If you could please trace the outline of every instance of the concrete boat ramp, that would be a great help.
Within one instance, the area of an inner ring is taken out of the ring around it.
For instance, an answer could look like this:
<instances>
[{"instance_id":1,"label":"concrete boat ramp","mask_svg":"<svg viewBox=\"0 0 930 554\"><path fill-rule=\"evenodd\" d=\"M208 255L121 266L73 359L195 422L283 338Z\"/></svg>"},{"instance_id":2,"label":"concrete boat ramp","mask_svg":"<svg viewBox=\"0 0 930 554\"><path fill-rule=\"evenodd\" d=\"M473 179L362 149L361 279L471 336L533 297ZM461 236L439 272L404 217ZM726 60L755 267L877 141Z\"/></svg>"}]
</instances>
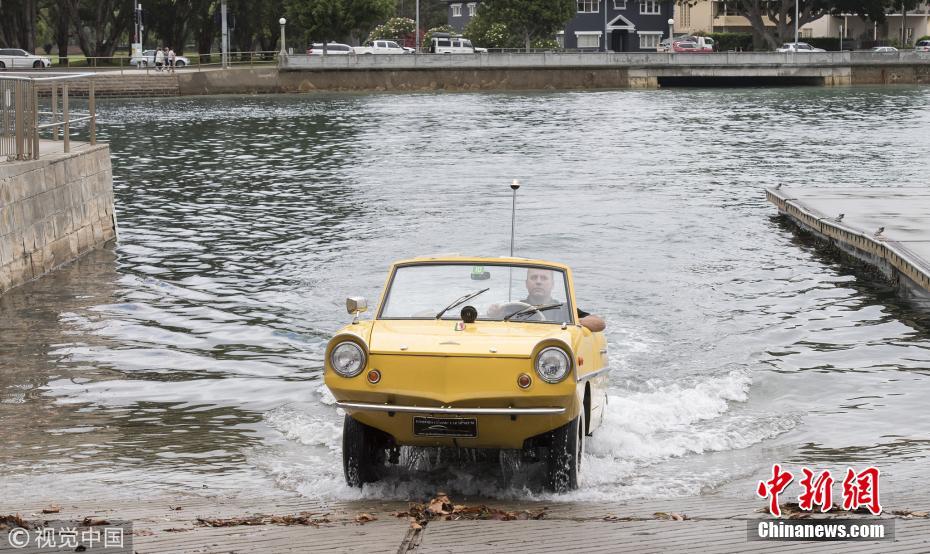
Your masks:
<instances>
[{"instance_id":1,"label":"concrete boat ramp","mask_svg":"<svg viewBox=\"0 0 930 554\"><path fill-rule=\"evenodd\" d=\"M922 304L930 301L930 188L816 188L774 187L766 190L767 200L776 206L779 212L803 230L811 233L878 271L900 289L904 296L917 300Z\"/></svg>"},{"instance_id":2,"label":"concrete boat ramp","mask_svg":"<svg viewBox=\"0 0 930 554\"><path fill-rule=\"evenodd\" d=\"M180 495L106 501L98 499L71 501L33 500L14 504L0 498L0 517L18 513L31 524L47 520L82 522L86 518L132 522L132 551L140 554L246 552L466 553L605 552L653 553L820 552L869 553L880 552L913 553L930 551L930 521L926 494L883 495L881 521L894 521L893 540L842 542L748 541L748 528L773 519L765 510L767 502L760 498L735 498L717 495L658 500L636 500L621 502L540 502L452 497L451 502L472 507L483 505L493 510L532 514L539 519L430 521L417 529L405 515L411 508L409 502L376 500L324 501L281 492L267 496L212 496ZM827 520L833 518L877 521L874 516L832 511L827 514L806 514L802 517ZM0 530L0 552L22 552L7 544L8 530ZM280 522L290 516L304 517L305 523ZM223 524L236 518L251 520L250 524ZM54 514L42 514L52 503L61 508ZM797 497L782 497L783 502L797 502Z\"/></svg>"}]
</instances>

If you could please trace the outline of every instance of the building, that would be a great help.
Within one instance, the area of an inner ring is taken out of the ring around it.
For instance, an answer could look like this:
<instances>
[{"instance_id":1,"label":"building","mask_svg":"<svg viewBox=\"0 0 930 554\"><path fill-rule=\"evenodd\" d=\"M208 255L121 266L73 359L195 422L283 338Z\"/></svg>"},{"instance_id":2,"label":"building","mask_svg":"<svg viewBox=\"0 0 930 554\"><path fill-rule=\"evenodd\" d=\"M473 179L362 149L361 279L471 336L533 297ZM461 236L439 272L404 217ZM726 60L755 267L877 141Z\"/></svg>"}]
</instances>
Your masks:
<instances>
[{"instance_id":1,"label":"building","mask_svg":"<svg viewBox=\"0 0 930 554\"><path fill-rule=\"evenodd\" d=\"M564 49L603 51L606 30L607 49L613 51L655 51L661 40L668 36L669 27L667 22L672 13L673 0L577 0L577 11L575 16L555 38ZM463 2L459 0L449 0L448 23L460 33L476 14L478 2Z\"/></svg>"},{"instance_id":2,"label":"building","mask_svg":"<svg viewBox=\"0 0 930 554\"><path fill-rule=\"evenodd\" d=\"M824 16L815 21L802 26L799 30L799 36L803 39L815 37L839 37L841 32L844 39L850 40L851 48L861 47L878 43L901 43L902 14L889 11L883 24L861 18L852 14ZM675 16L675 34L680 34L701 32L710 33L728 32L733 33L751 33L752 29L747 19L735 13L733 0L699 0L692 4L686 2L676 5ZM930 34L930 12L926 1L907 13L905 25L905 43L911 45L920 37ZM775 27L766 17L765 22L766 26Z\"/></svg>"},{"instance_id":3,"label":"building","mask_svg":"<svg viewBox=\"0 0 930 554\"><path fill-rule=\"evenodd\" d=\"M930 9L927 2L921 4L914 10L908 11L905 18L901 13L886 12L885 21L880 23L849 14L839 15L827 15L803 27L804 36L827 37L840 37L860 46L880 43L913 46L920 37L930 35ZM904 35L902 42L902 24Z\"/></svg>"}]
</instances>

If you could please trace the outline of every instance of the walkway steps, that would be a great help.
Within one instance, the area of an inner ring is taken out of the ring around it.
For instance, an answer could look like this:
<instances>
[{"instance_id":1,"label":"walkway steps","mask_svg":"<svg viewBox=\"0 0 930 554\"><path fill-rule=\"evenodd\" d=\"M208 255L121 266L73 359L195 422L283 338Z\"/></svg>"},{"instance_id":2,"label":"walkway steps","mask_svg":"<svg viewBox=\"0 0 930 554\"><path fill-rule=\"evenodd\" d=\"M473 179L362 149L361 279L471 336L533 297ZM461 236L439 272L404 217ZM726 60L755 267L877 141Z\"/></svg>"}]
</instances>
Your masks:
<instances>
[{"instance_id":1,"label":"walkway steps","mask_svg":"<svg viewBox=\"0 0 930 554\"><path fill-rule=\"evenodd\" d=\"M776 206L779 212L801 228L830 243L850 255L875 268L906 293L922 299L930 299L930 190L923 188L834 188L800 189L785 187L766 189L766 199Z\"/></svg>"}]
</instances>

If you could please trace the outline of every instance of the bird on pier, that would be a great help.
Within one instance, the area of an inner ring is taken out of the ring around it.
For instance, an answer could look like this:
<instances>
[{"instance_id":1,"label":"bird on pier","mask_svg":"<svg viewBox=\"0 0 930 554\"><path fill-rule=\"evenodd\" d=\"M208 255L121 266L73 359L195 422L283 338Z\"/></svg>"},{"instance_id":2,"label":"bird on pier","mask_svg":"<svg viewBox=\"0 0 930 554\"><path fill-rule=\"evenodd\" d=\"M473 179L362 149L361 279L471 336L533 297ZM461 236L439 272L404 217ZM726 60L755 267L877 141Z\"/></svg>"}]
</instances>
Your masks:
<instances>
[{"instance_id":1,"label":"bird on pier","mask_svg":"<svg viewBox=\"0 0 930 554\"><path fill-rule=\"evenodd\" d=\"M885 229L884 226L881 226L876 232L874 236L876 236L876 237L881 235Z\"/></svg>"},{"instance_id":2,"label":"bird on pier","mask_svg":"<svg viewBox=\"0 0 930 554\"><path fill-rule=\"evenodd\" d=\"M781 183L780 183L774 188L777 190L782 188L783 184Z\"/></svg>"},{"instance_id":3,"label":"bird on pier","mask_svg":"<svg viewBox=\"0 0 930 554\"><path fill-rule=\"evenodd\" d=\"M841 213L834 219L838 222L842 221L845 215L844 213Z\"/></svg>"}]
</instances>

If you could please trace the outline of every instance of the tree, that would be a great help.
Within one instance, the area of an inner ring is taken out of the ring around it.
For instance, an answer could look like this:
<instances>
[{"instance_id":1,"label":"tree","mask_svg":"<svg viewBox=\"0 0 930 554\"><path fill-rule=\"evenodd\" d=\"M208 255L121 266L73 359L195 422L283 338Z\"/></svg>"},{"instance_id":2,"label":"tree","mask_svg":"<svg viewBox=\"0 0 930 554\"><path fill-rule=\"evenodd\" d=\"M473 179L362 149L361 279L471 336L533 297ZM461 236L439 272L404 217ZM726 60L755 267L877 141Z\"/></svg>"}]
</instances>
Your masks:
<instances>
[{"instance_id":1,"label":"tree","mask_svg":"<svg viewBox=\"0 0 930 554\"><path fill-rule=\"evenodd\" d=\"M507 28L505 24L498 22L493 22L479 14L471 19L463 31L463 35L470 39L477 46L495 49L515 49L524 47L523 37ZM532 40L531 48L559 49L559 43L550 35L537 37Z\"/></svg>"},{"instance_id":2,"label":"tree","mask_svg":"<svg viewBox=\"0 0 930 554\"><path fill-rule=\"evenodd\" d=\"M574 17L577 9L576 0L483 0L478 7L478 16L487 18L489 24L500 23L521 38L528 52L531 48L533 39L548 39L564 28L565 24Z\"/></svg>"},{"instance_id":3,"label":"tree","mask_svg":"<svg viewBox=\"0 0 930 554\"><path fill-rule=\"evenodd\" d=\"M303 32L305 40L311 38L325 42L346 38L353 34L359 37L367 36L370 30L394 12L394 0L285 0L285 8L289 19L295 23L295 28Z\"/></svg>"},{"instance_id":4,"label":"tree","mask_svg":"<svg viewBox=\"0 0 930 554\"><path fill-rule=\"evenodd\" d=\"M59 0L67 5L73 28L77 36L81 51L88 57L112 57L117 45L117 39L129 33L133 16L131 4L121 0Z\"/></svg>"},{"instance_id":5,"label":"tree","mask_svg":"<svg viewBox=\"0 0 930 554\"><path fill-rule=\"evenodd\" d=\"M421 29L427 29L440 26L447 23L448 17L448 3L444 0L419 0L420 14L420 23ZM405 17L415 21L416 17L416 0L396 0L396 14L400 17Z\"/></svg>"},{"instance_id":6,"label":"tree","mask_svg":"<svg viewBox=\"0 0 930 554\"><path fill-rule=\"evenodd\" d=\"M23 49L31 53L35 53L36 43L37 13L37 0L0 0L0 11L3 15L0 19L0 47L14 47Z\"/></svg>"}]
</instances>

